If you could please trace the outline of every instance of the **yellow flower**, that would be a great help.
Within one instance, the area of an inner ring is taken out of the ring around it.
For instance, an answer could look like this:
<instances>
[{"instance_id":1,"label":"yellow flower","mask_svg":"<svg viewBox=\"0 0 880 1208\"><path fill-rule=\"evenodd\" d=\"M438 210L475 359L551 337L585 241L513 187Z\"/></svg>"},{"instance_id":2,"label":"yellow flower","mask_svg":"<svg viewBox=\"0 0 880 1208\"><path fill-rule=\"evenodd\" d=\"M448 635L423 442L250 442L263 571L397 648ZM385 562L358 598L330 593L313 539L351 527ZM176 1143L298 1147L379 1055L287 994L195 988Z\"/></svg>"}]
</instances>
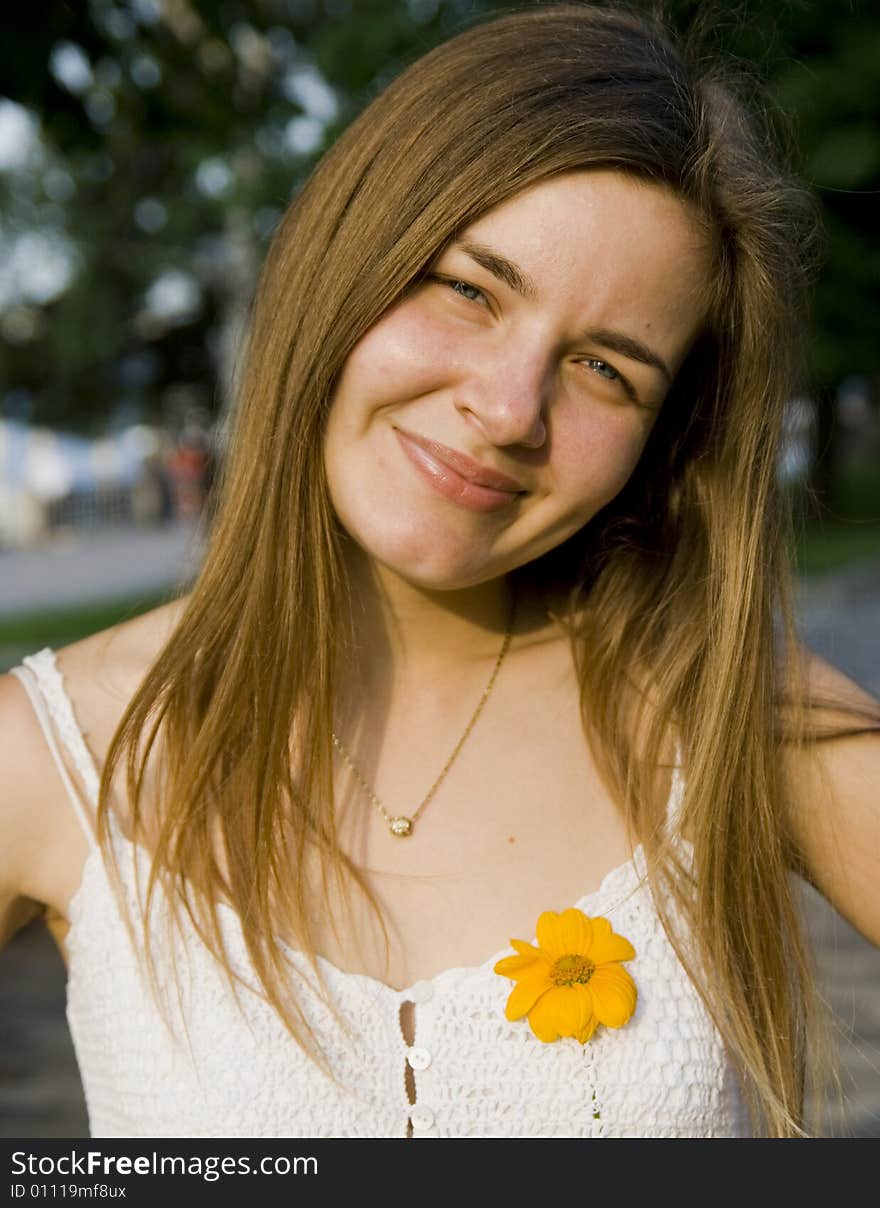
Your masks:
<instances>
[{"instance_id":1,"label":"yellow flower","mask_svg":"<svg viewBox=\"0 0 880 1208\"><path fill-rule=\"evenodd\" d=\"M553 1042L562 1037L574 1037L582 1044L588 1041L599 1024L619 1028L630 1019L636 1007L637 991L632 978L619 962L633 959L636 953L629 941L614 932L609 921L602 917L590 918L578 909L570 908L559 914L549 911L541 914L536 927L537 947L516 939L510 941L518 955L502 958L494 967L495 972L516 982L507 1002L505 1014L513 1022L527 1015L532 1031L542 1042Z\"/></svg>"}]
</instances>

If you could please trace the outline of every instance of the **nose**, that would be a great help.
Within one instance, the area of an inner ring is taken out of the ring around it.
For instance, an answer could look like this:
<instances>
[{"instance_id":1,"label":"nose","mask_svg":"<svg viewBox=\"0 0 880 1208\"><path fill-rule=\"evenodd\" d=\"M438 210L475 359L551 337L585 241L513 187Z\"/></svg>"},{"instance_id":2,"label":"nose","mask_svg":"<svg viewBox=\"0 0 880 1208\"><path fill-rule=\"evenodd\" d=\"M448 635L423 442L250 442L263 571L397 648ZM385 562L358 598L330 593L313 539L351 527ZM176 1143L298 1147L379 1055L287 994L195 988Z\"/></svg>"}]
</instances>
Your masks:
<instances>
[{"instance_id":1,"label":"nose","mask_svg":"<svg viewBox=\"0 0 880 1208\"><path fill-rule=\"evenodd\" d=\"M509 343L497 358L484 354L460 382L455 397L456 408L468 422L477 427L488 442L498 446L520 445L530 448L539 448L545 443L547 432L545 420L549 391L546 363L541 363L538 356L521 350L519 355L511 353Z\"/></svg>"}]
</instances>

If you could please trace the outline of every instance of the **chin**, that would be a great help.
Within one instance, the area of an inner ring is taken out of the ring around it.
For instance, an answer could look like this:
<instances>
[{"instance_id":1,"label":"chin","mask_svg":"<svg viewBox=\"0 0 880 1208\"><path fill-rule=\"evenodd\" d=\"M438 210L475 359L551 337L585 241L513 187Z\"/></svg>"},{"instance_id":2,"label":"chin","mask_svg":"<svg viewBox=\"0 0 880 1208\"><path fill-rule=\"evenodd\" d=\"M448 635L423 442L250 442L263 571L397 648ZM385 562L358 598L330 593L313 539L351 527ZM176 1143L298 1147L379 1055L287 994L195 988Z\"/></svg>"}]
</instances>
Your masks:
<instances>
[{"instance_id":1,"label":"chin","mask_svg":"<svg viewBox=\"0 0 880 1208\"><path fill-rule=\"evenodd\" d=\"M479 551L465 552L462 541L449 536L446 541L438 540L436 532L425 530L378 534L352 530L345 526L350 538L367 558L404 581L423 590L450 591L466 588L491 580L506 572L507 567L501 567L496 558L488 559Z\"/></svg>"},{"instance_id":2,"label":"chin","mask_svg":"<svg viewBox=\"0 0 880 1208\"><path fill-rule=\"evenodd\" d=\"M413 586L422 590L439 592L463 590L497 578L504 572L494 567L463 565L459 561L428 558L417 561L375 557L373 558L387 571Z\"/></svg>"}]
</instances>

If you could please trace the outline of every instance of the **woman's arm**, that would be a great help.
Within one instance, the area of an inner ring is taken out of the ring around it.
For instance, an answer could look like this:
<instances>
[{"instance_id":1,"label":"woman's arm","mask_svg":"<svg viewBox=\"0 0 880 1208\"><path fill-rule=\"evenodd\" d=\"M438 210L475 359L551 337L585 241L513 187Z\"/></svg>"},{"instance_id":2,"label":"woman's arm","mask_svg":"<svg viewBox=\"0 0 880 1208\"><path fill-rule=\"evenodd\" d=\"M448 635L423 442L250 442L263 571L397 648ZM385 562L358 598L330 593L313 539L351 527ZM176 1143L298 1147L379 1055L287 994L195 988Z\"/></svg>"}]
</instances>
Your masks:
<instances>
[{"instance_id":1,"label":"woman's arm","mask_svg":"<svg viewBox=\"0 0 880 1208\"><path fill-rule=\"evenodd\" d=\"M803 857L808 878L818 891L867 939L880 947L880 726L872 732L820 741L799 752L784 747L783 764L790 788L793 835ZM880 719L880 702L824 659L803 648L809 691L822 699L830 697L858 707L872 709ZM842 709L823 711L821 719L842 727L861 724Z\"/></svg>"},{"instance_id":2,"label":"woman's arm","mask_svg":"<svg viewBox=\"0 0 880 1208\"><path fill-rule=\"evenodd\" d=\"M49 760L44 741L24 688L13 675L0 675L0 946L4 945L21 927L45 910L45 906L53 897L53 866L57 856L53 843L56 829L52 822L53 797L61 783Z\"/></svg>"}]
</instances>

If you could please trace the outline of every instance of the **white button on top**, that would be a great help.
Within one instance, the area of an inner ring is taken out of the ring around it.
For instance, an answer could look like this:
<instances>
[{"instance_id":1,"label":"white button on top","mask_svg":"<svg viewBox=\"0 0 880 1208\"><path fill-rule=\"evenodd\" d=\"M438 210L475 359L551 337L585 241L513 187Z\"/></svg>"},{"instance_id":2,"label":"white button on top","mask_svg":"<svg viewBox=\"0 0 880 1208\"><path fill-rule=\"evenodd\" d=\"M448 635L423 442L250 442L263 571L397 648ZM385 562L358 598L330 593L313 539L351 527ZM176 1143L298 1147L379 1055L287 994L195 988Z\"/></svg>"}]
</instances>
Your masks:
<instances>
[{"instance_id":1,"label":"white button on top","mask_svg":"<svg viewBox=\"0 0 880 1208\"><path fill-rule=\"evenodd\" d=\"M415 1070L423 1070L429 1067L431 1063L431 1054L427 1049L417 1046L409 1049L407 1055L407 1061L411 1068Z\"/></svg>"},{"instance_id":2,"label":"white button on top","mask_svg":"<svg viewBox=\"0 0 880 1208\"><path fill-rule=\"evenodd\" d=\"M421 1105L417 1105L411 1110L410 1117L414 1130L419 1131L429 1129L434 1124L435 1116L433 1111L429 1108Z\"/></svg>"},{"instance_id":3,"label":"white button on top","mask_svg":"<svg viewBox=\"0 0 880 1208\"><path fill-rule=\"evenodd\" d=\"M421 1004L430 1001L433 996L434 990L432 982L424 980L415 983L406 993L406 997L414 1003Z\"/></svg>"}]
</instances>

